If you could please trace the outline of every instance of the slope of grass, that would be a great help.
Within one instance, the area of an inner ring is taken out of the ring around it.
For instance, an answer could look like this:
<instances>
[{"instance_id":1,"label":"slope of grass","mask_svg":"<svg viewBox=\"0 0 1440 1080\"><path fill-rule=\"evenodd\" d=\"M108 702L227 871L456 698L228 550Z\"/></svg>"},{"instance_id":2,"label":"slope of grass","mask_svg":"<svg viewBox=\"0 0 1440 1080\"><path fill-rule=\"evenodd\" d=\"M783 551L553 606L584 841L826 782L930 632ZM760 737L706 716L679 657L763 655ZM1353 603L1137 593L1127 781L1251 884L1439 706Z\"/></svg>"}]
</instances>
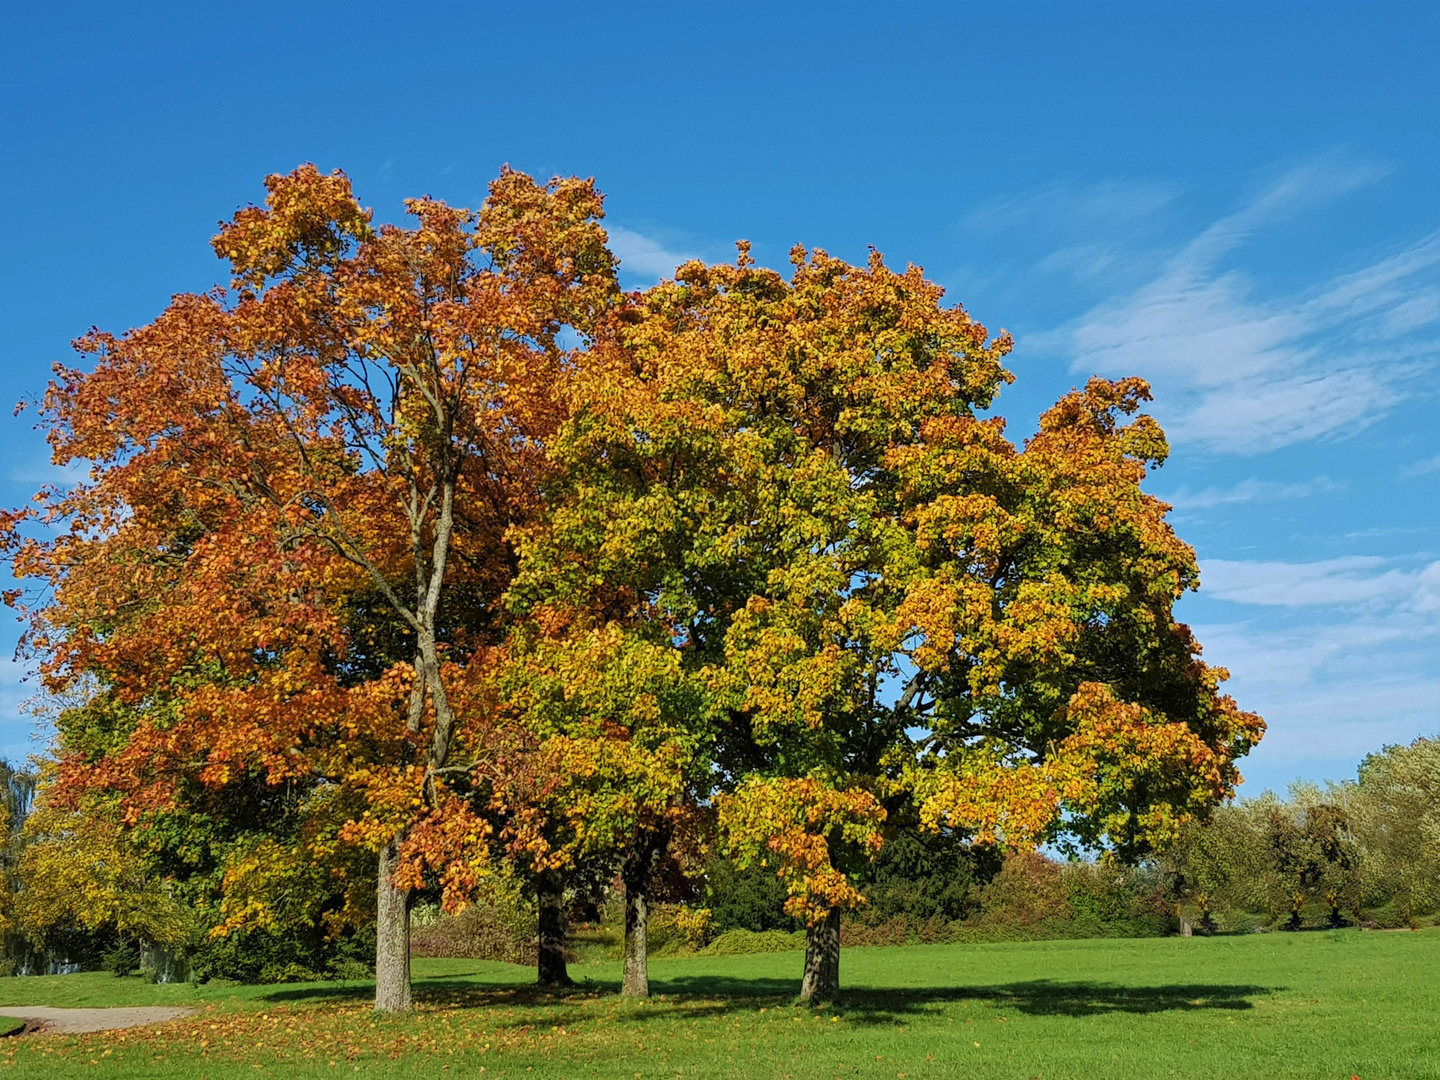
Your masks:
<instances>
[{"instance_id":1,"label":"slope of grass","mask_svg":"<svg viewBox=\"0 0 1440 1080\"><path fill-rule=\"evenodd\" d=\"M842 958L845 1000L822 1011L793 1005L800 958L790 954L658 960L652 965L654 1000L635 1003L614 996L620 972L615 964L576 965L581 984L572 994L547 995L530 988L528 970L470 961L416 960L418 1012L401 1020L371 1015L364 985L309 984L289 987L156 987L98 976L2 980L0 998L48 1004L192 1003L203 1011L185 1021L121 1034L7 1040L0 1044L0 1070L40 1079L83 1074L216 1080L269 1075L302 1078L365 1074L401 1077L694 1078L804 1080L838 1077L1084 1080L1110 1078L1439 1078L1440 934L1338 932L1209 939L1103 940L853 949Z\"/></svg>"}]
</instances>

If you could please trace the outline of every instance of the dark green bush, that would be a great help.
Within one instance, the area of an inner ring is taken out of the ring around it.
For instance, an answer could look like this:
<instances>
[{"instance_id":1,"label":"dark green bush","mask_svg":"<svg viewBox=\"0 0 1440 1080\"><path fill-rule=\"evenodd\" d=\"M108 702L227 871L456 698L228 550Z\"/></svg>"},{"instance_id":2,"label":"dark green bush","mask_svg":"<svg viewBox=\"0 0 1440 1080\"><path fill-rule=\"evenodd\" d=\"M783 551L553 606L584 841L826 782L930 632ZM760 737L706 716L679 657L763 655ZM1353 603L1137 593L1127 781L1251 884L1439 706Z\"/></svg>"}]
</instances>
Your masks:
<instances>
[{"instance_id":1,"label":"dark green bush","mask_svg":"<svg viewBox=\"0 0 1440 1080\"><path fill-rule=\"evenodd\" d=\"M360 966L373 972L375 949L375 932L372 924L358 930L348 930L334 938L328 937L319 926L304 933L272 934L261 931L235 932L220 938L207 940L196 947L190 958L194 980L201 982L218 979L249 983L305 981L333 976L343 969L351 979Z\"/></svg>"},{"instance_id":2,"label":"dark green bush","mask_svg":"<svg viewBox=\"0 0 1440 1080\"><path fill-rule=\"evenodd\" d=\"M103 953L101 958L103 969L111 972L118 977L126 976L136 971L140 963L140 949L131 941L118 941Z\"/></svg>"},{"instance_id":3,"label":"dark green bush","mask_svg":"<svg viewBox=\"0 0 1440 1080\"><path fill-rule=\"evenodd\" d=\"M783 908L787 895L785 887L767 867L753 867L743 870L727 859L717 856L708 863L705 873L705 905L712 911L715 929L722 935L729 931L742 930L758 933L772 930L789 932L804 926L802 922L785 914Z\"/></svg>"}]
</instances>

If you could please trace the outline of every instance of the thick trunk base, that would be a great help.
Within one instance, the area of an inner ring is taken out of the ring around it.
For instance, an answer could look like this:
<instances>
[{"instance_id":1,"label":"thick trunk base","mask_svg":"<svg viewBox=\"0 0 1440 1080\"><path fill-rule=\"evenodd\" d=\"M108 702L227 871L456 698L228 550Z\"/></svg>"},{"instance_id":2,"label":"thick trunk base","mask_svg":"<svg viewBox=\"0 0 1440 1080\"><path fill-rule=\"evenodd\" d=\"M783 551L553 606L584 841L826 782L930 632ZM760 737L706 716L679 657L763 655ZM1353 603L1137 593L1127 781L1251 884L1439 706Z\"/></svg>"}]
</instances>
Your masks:
<instances>
[{"instance_id":1,"label":"thick trunk base","mask_svg":"<svg viewBox=\"0 0 1440 1080\"><path fill-rule=\"evenodd\" d=\"M839 971L840 947L840 910L832 907L824 918L807 927L805 968L800 997L803 1001L816 1002L832 1001L837 998L840 990Z\"/></svg>"},{"instance_id":2,"label":"thick trunk base","mask_svg":"<svg viewBox=\"0 0 1440 1080\"><path fill-rule=\"evenodd\" d=\"M537 889L538 937L537 984L543 987L567 987L574 984L568 974L565 950L568 927L564 904L563 885L558 874L548 873L541 876Z\"/></svg>"},{"instance_id":3,"label":"thick trunk base","mask_svg":"<svg viewBox=\"0 0 1440 1080\"><path fill-rule=\"evenodd\" d=\"M1178 934L1183 938L1189 938L1193 936L1193 929L1191 919L1186 915L1182 913L1179 917L1180 928Z\"/></svg>"},{"instance_id":4,"label":"thick trunk base","mask_svg":"<svg viewBox=\"0 0 1440 1080\"><path fill-rule=\"evenodd\" d=\"M376 992L374 1009L378 1012L402 1013L411 1009L410 932L411 891L394 888L390 881L399 863L398 838L380 851L378 861L376 971Z\"/></svg>"}]
</instances>

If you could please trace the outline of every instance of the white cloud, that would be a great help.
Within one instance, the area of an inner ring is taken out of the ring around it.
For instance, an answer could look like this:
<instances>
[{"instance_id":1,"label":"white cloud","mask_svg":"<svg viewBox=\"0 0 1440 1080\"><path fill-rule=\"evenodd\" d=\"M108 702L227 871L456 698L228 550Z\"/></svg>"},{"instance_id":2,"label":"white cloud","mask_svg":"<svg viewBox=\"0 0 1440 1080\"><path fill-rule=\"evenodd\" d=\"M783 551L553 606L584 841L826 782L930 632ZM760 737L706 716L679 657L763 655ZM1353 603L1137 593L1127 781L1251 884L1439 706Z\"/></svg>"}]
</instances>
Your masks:
<instances>
[{"instance_id":1,"label":"white cloud","mask_svg":"<svg viewBox=\"0 0 1440 1080\"><path fill-rule=\"evenodd\" d=\"M1261 502L1265 503L1308 496L1342 489L1346 485L1321 477L1308 482L1289 484L1249 478L1229 488L1212 487L1193 492L1184 488L1160 497L1180 510L1204 509L1218 506Z\"/></svg>"},{"instance_id":2,"label":"white cloud","mask_svg":"<svg viewBox=\"0 0 1440 1080\"><path fill-rule=\"evenodd\" d=\"M1251 277L1223 262L1268 226L1379 178L1383 171L1326 160L1291 171L1235 212L1212 224L1172 255L1152 279L1120 298L1105 301L1062 329L1042 336L1041 344L1073 354L1072 369L1079 373L1140 374L1156 383L1158 412L1173 437L1225 452L1256 453L1365 426L1408 392L1408 383L1440 353L1434 337L1422 334L1440 322L1440 231L1355 271L1336 276L1298 295L1262 297Z\"/></svg>"},{"instance_id":3,"label":"white cloud","mask_svg":"<svg viewBox=\"0 0 1440 1080\"><path fill-rule=\"evenodd\" d=\"M88 479L91 465L87 459L76 459L64 466L58 466L44 458L18 463L8 471L8 479L14 482L37 485L53 485L68 487Z\"/></svg>"},{"instance_id":4,"label":"white cloud","mask_svg":"<svg viewBox=\"0 0 1440 1080\"><path fill-rule=\"evenodd\" d=\"M976 205L961 221L965 227L988 230L1030 229L1039 226L1053 232L1055 227L1077 232L1112 227L1117 224L1150 217L1175 200L1179 193L1177 185L1154 182L1108 181L1081 187L1055 183L988 199Z\"/></svg>"},{"instance_id":5,"label":"white cloud","mask_svg":"<svg viewBox=\"0 0 1440 1080\"><path fill-rule=\"evenodd\" d=\"M1415 571L1386 567L1387 560L1373 556L1351 556L1305 563L1218 560L1205 560L1202 565L1202 589L1210 597L1242 604L1289 607L1362 604L1377 601L1407 601L1416 610L1431 610L1440 596L1440 561Z\"/></svg>"},{"instance_id":6,"label":"white cloud","mask_svg":"<svg viewBox=\"0 0 1440 1080\"><path fill-rule=\"evenodd\" d=\"M1440 454L1435 456L1415 463L1401 470L1401 475L1405 477L1414 477L1440 471Z\"/></svg>"},{"instance_id":7,"label":"white cloud","mask_svg":"<svg viewBox=\"0 0 1440 1080\"><path fill-rule=\"evenodd\" d=\"M669 249L656 239L618 225L608 225L607 230L612 251L619 257L621 264L621 273L628 277L644 278L653 280L672 276L678 266L697 256Z\"/></svg>"},{"instance_id":8,"label":"white cloud","mask_svg":"<svg viewBox=\"0 0 1440 1080\"><path fill-rule=\"evenodd\" d=\"M1440 561L1421 565L1370 555L1305 562L1204 560L1200 600L1208 613L1242 613L1241 620L1197 620L1194 628L1209 661L1230 669L1233 677L1227 688L1245 708L1261 712L1271 727L1252 768L1281 784L1300 769L1322 768L1330 772L1386 744L1440 732Z\"/></svg>"}]
</instances>

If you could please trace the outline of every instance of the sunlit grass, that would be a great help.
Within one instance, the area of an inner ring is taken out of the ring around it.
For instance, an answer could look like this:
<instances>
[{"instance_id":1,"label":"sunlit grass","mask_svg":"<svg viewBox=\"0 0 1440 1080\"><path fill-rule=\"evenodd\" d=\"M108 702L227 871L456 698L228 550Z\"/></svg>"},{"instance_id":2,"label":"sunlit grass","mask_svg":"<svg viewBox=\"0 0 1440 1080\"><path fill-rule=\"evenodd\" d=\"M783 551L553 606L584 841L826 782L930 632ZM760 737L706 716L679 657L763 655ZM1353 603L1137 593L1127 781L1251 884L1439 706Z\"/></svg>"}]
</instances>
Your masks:
<instances>
[{"instance_id":1,"label":"sunlit grass","mask_svg":"<svg viewBox=\"0 0 1440 1080\"><path fill-rule=\"evenodd\" d=\"M572 993L551 996L533 989L527 970L473 961L416 960L418 1010L407 1018L377 1018L369 1011L367 985L310 984L278 987L158 986L100 975L0 980L0 1001L67 1005L191 1003L202 1010L190 1019L122 1034L7 1040L0 1044L0 1071L40 1078L95 1074L155 1077L335 1077L357 1073L401 1077L580 1077L815 1078L1150 1078L1439 1078L1440 934L1338 932L1220 938L1077 941L847 950L841 964L846 998L824 1011L794 1005L800 958L793 953L654 961L654 1000L636 1003L615 996L620 971L615 964L576 965L580 986Z\"/></svg>"}]
</instances>

